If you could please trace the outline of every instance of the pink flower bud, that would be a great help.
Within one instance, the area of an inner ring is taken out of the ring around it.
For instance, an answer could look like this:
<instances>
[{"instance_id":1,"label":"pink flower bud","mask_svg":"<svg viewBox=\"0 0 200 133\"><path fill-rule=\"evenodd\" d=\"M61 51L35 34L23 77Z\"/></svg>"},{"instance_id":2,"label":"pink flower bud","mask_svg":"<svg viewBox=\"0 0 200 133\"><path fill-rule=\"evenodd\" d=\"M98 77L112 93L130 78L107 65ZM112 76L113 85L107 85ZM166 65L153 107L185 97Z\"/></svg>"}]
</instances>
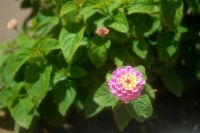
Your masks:
<instances>
[{"instance_id":1,"label":"pink flower bud","mask_svg":"<svg viewBox=\"0 0 200 133\"><path fill-rule=\"evenodd\" d=\"M110 92L120 99L126 103L139 97L141 92L143 89L145 82L144 77L143 79L142 74L141 72L136 69L138 68L132 68L131 66L127 66L124 68L117 68L117 70L113 72L111 80L110 79L108 83L110 91Z\"/></svg>"},{"instance_id":2,"label":"pink flower bud","mask_svg":"<svg viewBox=\"0 0 200 133\"><path fill-rule=\"evenodd\" d=\"M98 36L103 37L109 33L109 29L106 27L99 27L98 29L97 27L96 33Z\"/></svg>"},{"instance_id":3,"label":"pink flower bud","mask_svg":"<svg viewBox=\"0 0 200 133\"><path fill-rule=\"evenodd\" d=\"M17 27L17 20L16 19L12 19L8 21L7 25L7 29L10 29L8 30L12 29L16 29Z\"/></svg>"}]
</instances>

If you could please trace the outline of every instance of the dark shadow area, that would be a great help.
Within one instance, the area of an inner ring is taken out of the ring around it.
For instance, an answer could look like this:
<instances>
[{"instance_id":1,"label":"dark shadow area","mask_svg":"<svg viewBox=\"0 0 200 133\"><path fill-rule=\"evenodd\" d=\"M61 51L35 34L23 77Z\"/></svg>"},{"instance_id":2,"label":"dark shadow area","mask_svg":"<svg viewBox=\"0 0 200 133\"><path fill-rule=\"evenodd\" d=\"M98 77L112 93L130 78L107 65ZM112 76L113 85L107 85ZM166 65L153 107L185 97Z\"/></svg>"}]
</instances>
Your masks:
<instances>
[{"instance_id":1,"label":"dark shadow area","mask_svg":"<svg viewBox=\"0 0 200 133\"><path fill-rule=\"evenodd\" d=\"M200 96L199 98L200 89L199 91L200 85L195 85L197 86L193 89L186 90L183 95L181 99L174 96L170 93L162 90L157 92L157 97L154 103L154 113L152 117L148 120L143 123L140 123L134 120L132 120L126 129L121 133L180 133L200 133ZM65 123L60 127L53 127L41 120L38 125L38 130L40 130L36 132L43 133L119 133L119 131L114 123L113 116L112 112L106 110L95 117L88 119L84 118L82 114L78 114L74 111L68 112L68 117Z\"/></svg>"}]
</instances>

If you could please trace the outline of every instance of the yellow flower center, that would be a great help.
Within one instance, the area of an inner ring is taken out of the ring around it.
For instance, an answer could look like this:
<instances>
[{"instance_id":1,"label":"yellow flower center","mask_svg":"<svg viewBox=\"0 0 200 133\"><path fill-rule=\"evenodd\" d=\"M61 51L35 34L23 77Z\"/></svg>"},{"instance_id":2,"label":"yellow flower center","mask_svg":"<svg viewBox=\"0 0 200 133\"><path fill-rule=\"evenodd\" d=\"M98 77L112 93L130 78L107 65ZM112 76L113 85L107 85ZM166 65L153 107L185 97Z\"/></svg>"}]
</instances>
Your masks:
<instances>
[{"instance_id":1,"label":"yellow flower center","mask_svg":"<svg viewBox=\"0 0 200 133\"><path fill-rule=\"evenodd\" d=\"M119 80L119 83L127 90L131 90L135 87L137 83L137 79L135 75L128 73L126 74L121 76Z\"/></svg>"}]
</instances>

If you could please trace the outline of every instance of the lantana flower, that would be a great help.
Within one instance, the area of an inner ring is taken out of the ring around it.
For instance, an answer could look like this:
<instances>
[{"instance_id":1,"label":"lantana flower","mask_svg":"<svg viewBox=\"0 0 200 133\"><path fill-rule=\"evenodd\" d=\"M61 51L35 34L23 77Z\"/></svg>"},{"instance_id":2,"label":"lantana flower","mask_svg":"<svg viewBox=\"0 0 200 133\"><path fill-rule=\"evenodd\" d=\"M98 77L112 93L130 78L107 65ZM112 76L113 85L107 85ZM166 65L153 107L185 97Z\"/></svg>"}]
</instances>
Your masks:
<instances>
[{"instance_id":1,"label":"lantana flower","mask_svg":"<svg viewBox=\"0 0 200 133\"><path fill-rule=\"evenodd\" d=\"M140 95L140 94L144 87L144 85L146 82L143 77L141 72L136 68L132 68L131 66L127 66L123 68L120 67L112 73L112 77L111 80L108 81L109 88L111 93L115 95L116 97L120 99L126 103L129 103L129 101L137 99Z\"/></svg>"},{"instance_id":2,"label":"lantana flower","mask_svg":"<svg viewBox=\"0 0 200 133\"><path fill-rule=\"evenodd\" d=\"M96 33L98 36L103 37L109 33L109 29L106 27L99 27L98 29L97 27Z\"/></svg>"}]
</instances>

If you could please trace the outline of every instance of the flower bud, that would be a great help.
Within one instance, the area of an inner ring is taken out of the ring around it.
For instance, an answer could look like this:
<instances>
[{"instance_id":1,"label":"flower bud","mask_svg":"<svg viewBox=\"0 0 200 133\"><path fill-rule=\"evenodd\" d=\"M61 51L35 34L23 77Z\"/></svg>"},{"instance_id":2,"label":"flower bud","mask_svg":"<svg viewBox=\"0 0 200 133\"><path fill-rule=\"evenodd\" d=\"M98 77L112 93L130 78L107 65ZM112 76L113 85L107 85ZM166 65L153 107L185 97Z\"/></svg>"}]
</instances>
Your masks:
<instances>
[{"instance_id":1,"label":"flower bud","mask_svg":"<svg viewBox=\"0 0 200 133\"><path fill-rule=\"evenodd\" d=\"M109 33L109 29L106 27L99 27L98 29L97 27L96 33L98 36L103 37Z\"/></svg>"},{"instance_id":2,"label":"flower bud","mask_svg":"<svg viewBox=\"0 0 200 133\"><path fill-rule=\"evenodd\" d=\"M17 20L15 19L10 19L12 20L8 21L7 25L7 29L10 29L8 30L12 29L16 29L17 27Z\"/></svg>"}]
</instances>

